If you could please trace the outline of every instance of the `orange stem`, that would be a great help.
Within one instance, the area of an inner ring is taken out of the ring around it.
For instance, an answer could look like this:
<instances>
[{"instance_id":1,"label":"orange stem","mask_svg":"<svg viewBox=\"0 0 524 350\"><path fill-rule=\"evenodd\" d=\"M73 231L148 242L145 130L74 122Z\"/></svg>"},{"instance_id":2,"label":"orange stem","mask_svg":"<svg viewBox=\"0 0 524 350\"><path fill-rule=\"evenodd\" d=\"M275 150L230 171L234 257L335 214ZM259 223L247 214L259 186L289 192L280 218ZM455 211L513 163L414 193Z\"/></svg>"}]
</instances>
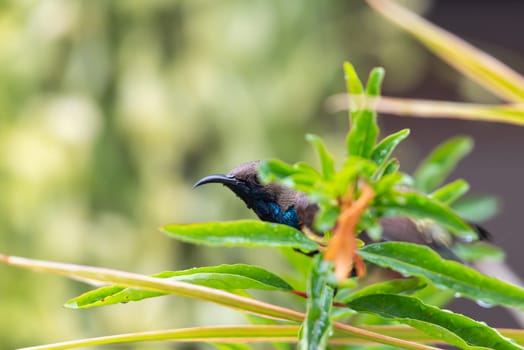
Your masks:
<instances>
[{"instance_id":1,"label":"orange stem","mask_svg":"<svg viewBox=\"0 0 524 350\"><path fill-rule=\"evenodd\" d=\"M347 278L355 262L358 277L363 277L365 273L364 265L360 257L356 253L358 246L356 237L357 233L357 225L362 215L368 206L374 196L374 192L371 186L364 182L361 193L358 199L353 200L353 189L349 190L347 195L342 200L342 209L336 225L333 231L333 236L328 243L325 259L329 261L334 261L335 265L335 275L340 283Z\"/></svg>"}]
</instances>

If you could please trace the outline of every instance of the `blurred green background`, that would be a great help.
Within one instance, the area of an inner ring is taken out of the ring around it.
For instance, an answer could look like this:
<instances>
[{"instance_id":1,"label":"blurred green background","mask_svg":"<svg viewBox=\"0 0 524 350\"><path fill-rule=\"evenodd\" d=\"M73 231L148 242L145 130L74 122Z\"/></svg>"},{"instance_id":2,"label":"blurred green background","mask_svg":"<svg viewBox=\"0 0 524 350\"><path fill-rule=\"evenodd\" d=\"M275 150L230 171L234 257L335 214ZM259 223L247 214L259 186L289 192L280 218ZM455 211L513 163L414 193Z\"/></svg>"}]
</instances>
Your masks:
<instances>
[{"instance_id":1,"label":"blurred green background","mask_svg":"<svg viewBox=\"0 0 524 350\"><path fill-rule=\"evenodd\" d=\"M293 279L292 271L277 251L196 247L171 240L156 229L170 222L191 222L255 217L233 195L220 187L190 188L196 180L211 173L226 172L243 161L276 157L292 162L314 158L303 137L307 131L322 135L334 152L342 155L347 124L346 113L330 114L325 107L326 97L345 90L341 63L350 59L363 77L376 64L386 67L385 95L493 102L493 98L429 54L420 45L382 19L360 1L293 1L47 0L0 0L0 251L12 255L108 267L146 273L224 263L255 263ZM92 336L207 324L243 322L242 315L213 305L176 298L163 298L99 309L73 311L60 307L66 300L88 289L86 285L59 277L0 266L0 348L5 349ZM514 151L523 146L522 133L514 126L456 121L433 121L382 117L381 122L384 133L411 126L413 136L398 153L405 171L411 171L418 160L439 141L458 133L473 134L479 147L457 174L471 180L474 190L497 194L506 204L501 221L486 224L497 237L496 242L510 247L509 260L522 273L522 261L515 245L519 230L516 187L524 176L521 157ZM510 19L524 12L521 2L508 2L511 6L485 5L472 14L466 4L413 2L416 10L519 69L524 68L523 26ZM508 318L491 316L490 310L474 310L494 326L513 326ZM501 167L509 170L502 185L494 181ZM129 349L155 348L159 345L128 345ZM492 22L489 31L484 27L488 16Z\"/></svg>"}]
</instances>

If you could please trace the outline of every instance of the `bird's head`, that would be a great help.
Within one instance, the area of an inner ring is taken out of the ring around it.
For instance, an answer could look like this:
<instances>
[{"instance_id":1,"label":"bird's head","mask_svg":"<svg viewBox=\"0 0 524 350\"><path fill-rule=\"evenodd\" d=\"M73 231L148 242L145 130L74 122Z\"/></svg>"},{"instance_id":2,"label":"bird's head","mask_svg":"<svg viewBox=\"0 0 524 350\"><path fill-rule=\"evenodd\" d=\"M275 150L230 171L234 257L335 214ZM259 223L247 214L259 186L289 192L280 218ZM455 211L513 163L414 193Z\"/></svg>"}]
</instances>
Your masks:
<instances>
[{"instance_id":1,"label":"bird's head","mask_svg":"<svg viewBox=\"0 0 524 350\"><path fill-rule=\"evenodd\" d=\"M216 174L207 176L198 181L193 187L197 187L205 184L214 183L218 183L224 185L236 194L247 206L255 212L260 219L267 221L287 224L291 226L298 227L299 221L296 211L296 204L304 195L291 189L276 183L263 184L259 179L258 172L259 161L251 161L253 162L244 163L236 167L227 174Z\"/></svg>"},{"instance_id":2,"label":"bird's head","mask_svg":"<svg viewBox=\"0 0 524 350\"><path fill-rule=\"evenodd\" d=\"M253 200L262 198L269 201L274 199L269 190L264 187L260 182L257 175L258 169L258 161L251 162L242 164L236 167L228 174L215 174L207 176L199 180L193 187L197 187L205 184L214 183L218 183L224 185L232 191L246 203L249 208L252 208Z\"/></svg>"}]
</instances>

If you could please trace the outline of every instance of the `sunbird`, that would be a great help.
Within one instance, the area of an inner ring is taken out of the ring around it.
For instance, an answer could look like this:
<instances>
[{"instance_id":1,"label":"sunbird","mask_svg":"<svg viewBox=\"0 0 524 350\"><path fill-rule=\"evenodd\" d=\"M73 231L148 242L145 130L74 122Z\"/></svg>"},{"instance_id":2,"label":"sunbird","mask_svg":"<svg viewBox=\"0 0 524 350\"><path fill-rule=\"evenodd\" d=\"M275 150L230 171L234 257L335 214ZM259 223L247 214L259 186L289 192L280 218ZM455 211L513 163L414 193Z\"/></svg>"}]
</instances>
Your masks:
<instances>
[{"instance_id":1,"label":"sunbird","mask_svg":"<svg viewBox=\"0 0 524 350\"><path fill-rule=\"evenodd\" d=\"M194 187L212 183L222 184L235 193L262 220L270 222L288 225L297 229L322 236L323 234L314 230L314 219L319 209L317 205L309 200L307 195L278 183L262 184L258 177L258 171L259 161L253 161L237 166L227 174L216 174L207 176L195 183ZM401 241L425 245L433 249L444 258L462 262L460 258L452 251L453 243L464 243L464 240L451 234L430 220L421 220L402 216L381 218L380 223L382 227L382 240ZM491 275L519 286L524 286L524 282L519 277L504 261L488 260L474 262L473 267L488 275ZM491 240L491 235L480 226L473 223L468 224L476 231L480 240ZM520 324L524 324L524 314L519 310L511 308L508 310ZM393 278L380 268L374 278L387 279ZM366 232L361 232L358 237L368 244L373 242ZM312 255L319 251L301 253Z\"/></svg>"},{"instance_id":2,"label":"sunbird","mask_svg":"<svg viewBox=\"0 0 524 350\"><path fill-rule=\"evenodd\" d=\"M303 193L275 182L264 184L258 179L258 168L260 161L253 161L237 166L227 174L213 174L200 179L193 187L211 183L218 183L224 185L236 194L261 220L276 223L288 225L304 232L314 233L322 237L322 233L316 231L314 227L315 216L319 209L318 205L308 199L307 195ZM389 241L401 241L425 245L430 247L446 259L460 260L451 250L451 245L461 240L430 220L422 220L401 216L380 218L380 223L382 227L382 239ZM487 239L489 235L486 230L476 224L471 224L472 229L476 231L480 239ZM372 241L365 231L358 236L367 243Z\"/></svg>"}]
</instances>

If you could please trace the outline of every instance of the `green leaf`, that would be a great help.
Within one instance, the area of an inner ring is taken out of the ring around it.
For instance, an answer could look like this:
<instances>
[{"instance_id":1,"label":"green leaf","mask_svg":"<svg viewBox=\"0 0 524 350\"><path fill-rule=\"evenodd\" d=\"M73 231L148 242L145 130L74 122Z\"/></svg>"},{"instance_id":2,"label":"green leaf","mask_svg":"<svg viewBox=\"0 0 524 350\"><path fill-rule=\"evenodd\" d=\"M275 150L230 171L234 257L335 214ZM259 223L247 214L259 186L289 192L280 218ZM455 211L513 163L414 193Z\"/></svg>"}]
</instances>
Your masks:
<instances>
[{"instance_id":1,"label":"green leaf","mask_svg":"<svg viewBox=\"0 0 524 350\"><path fill-rule=\"evenodd\" d=\"M253 220L240 220L238 221L201 223L193 224L172 224L164 226L161 230L171 237L187 242L197 244L202 244L214 246L255 246L278 247L291 247L298 248L302 250L309 251L317 249L317 244L308 238L300 231L285 225Z\"/></svg>"},{"instance_id":2,"label":"green leaf","mask_svg":"<svg viewBox=\"0 0 524 350\"><path fill-rule=\"evenodd\" d=\"M490 196L480 196L476 195L461 200L453 203L452 208L462 217L466 220L473 222L480 222L488 220L493 217L498 213L500 205L499 201L496 197Z\"/></svg>"},{"instance_id":3,"label":"green leaf","mask_svg":"<svg viewBox=\"0 0 524 350\"><path fill-rule=\"evenodd\" d=\"M372 210L366 210L362 215L359 221L357 228L358 232L365 231L369 237L373 241L380 241L382 238L383 228L376 216Z\"/></svg>"},{"instance_id":4,"label":"green leaf","mask_svg":"<svg viewBox=\"0 0 524 350\"><path fill-rule=\"evenodd\" d=\"M442 307L445 305L447 305L455 298L456 292L449 290L445 290L439 288L433 284L429 284L423 289L418 291L411 296L413 296L423 301L424 303L438 307Z\"/></svg>"},{"instance_id":5,"label":"green leaf","mask_svg":"<svg viewBox=\"0 0 524 350\"><path fill-rule=\"evenodd\" d=\"M428 247L404 242L384 242L367 245L359 249L359 254L366 260L375 264L392 269L404 274L428 279L440 288L452 290L476 301L480 301L494 305L503 305L524 308L524 289L488 276L454 261L444 260L435 252Z\"/></svg>"},{"instance_id":6,"label":"green leaf","mask_svg":"<svg viewBox=\"0 0 524 350\"><path fill-rule=\"evenodd\" d=\"M415 188L423 192L428 193L440 186L453 170L459 161L473 149L473 140L468 137L454 137L444 142L435 148L427 158L419 165L414 174L415 184Z\"/></svg>"},{"instance_id":7,"label":"green leaf","mask_svg":"<svg viewBox=\"0 0 524 350\"><path fill-rule=\"evenodd\" d=\"M361 289L349 295L342 299L337 299L342 303L347 303L351 301L367 295L378 294L389 294L412 293L421 289L425 287L427 284L424 280L416 278L411 278L407 279L399 279L383 282L372 284Z\"/></svg>"},{"instance_id":8,"label":"green leaf","mask_svg":"<svg viewBox=\"0 0 524 350\"><path fill-rule=\"evenodd\" d=\"M333 308L331 317L333 321L337 321L342 319L346 319L349 317L355 316L359 313L351 309L347 308L335 307L337 308ZM340 289L337 290L340 291ZM350 349L353 350L353 348Z\"/></svg>"},{"instance_id":9,"label":"green leaf","mask_svg":"<svg viewBox=\"0 0 524 350\"><path fill-rule=\"evenodd\" d=\"M352 95L364 95L364 90L363 85L355 70L353 65L349 62L344 62L343 66L347 88L347 91Z\"/></svg>"},{"instance_id":10,"label":"green leaf","mask_svg":"<svg viewBox=\"0 0 524 350\"><path fill-rule=\"evenodd\" d=\"M480 322L475 321L465 316L425 304L418 299L412 297L389 294L367 295L351 301L346 305L357 311L370 312L409 325L437 338L441 339L452 345L469 350L491 349L504 350L517 350L522 348L510 340L502 336L499 332Z\"/></svg>"},{"instance_id":11,"label":"green leaf","mask_svg":"<svg viewBox=\"0 0 524 350\"><path fill-rule=\"evenodd\" d=\"M448 229L454 234L465 239L469 240L477 238L477 233L460 217L449 208L438 201L434 199L415 192L407 192L393 191L387 195L382 196L375 205L376 208L383 211L384 216L400 216L405 215L422 219L430 219L434 221L439 225Z\"/></svg>"},{"instance_id":12,"label":"green leaf","mask_svg":"<svg viewBox=\"0 0 524 350\"><path fill-rule=\"evenodd\" d=\"M380 166L384 164L388 159L392 152L397 146L403 140L409 135L410 131L409 129L403 129L382 139L373 149L371 156L371 160L375 162Z\"/></svg>"},{"instance_id":13,"label":"green leaf","mask_svg":"<svg viewBox=\"0 0 524 350\"><path fill-rule=\"evenodd\" d=\"M168 271L153 275L152 277L161 278L201 285L213 288L226 290L241 289L284 290L292 290L292 287L279 277L259 267L240 264L194 268L181 271ZM165 295L165 293L114 286L106 286L88 292L70 300L66 303L65 307L82 308L95 307L140 300Z\"/></svg>"},{"instance_id":14,"label":"green leaf","mask_svg":"<svg viewBox=\"0 0 524 350\"><path fill-rule=\"evenodd\" d=\"M351 128L348 134L347 141L347 146L348 154L354 156L360 156L364 158L370 157L373 148L375 144L378 133L378 128L376 122L376 115L375 111L365 110L351 112Z\"/></svg>"},{"instance_id":15,"label":"green leaf","mask_svg":"<svg viewBox=\"0 0 524 350\"><path fill-rule=\"evenodd\" d=\"M384 164L384 169L381 176L383 176L397 172L399 169L400 165L397 159L395 158L393 158L388 161L388 162Z\"/></svg>"},{"instance_id":16,"label":"green leaf","mask_svg":"<svg viewBox=\"0 0 524 350\"><path fill-rule=\"evenodd\" d=\"M454 181L443 186L431 193L431 197L438 200L443 203L449 205L455 201L463 195L469 190L469 185L466 181L462 179L457 179L459 180Z\"/></svg>"},{"instance_id":17,"label":"green leaf","mask_svg":"<svg viewBox=\"0 0 524 350\"><path fill-rule=\"evenodd\" d=\"M325 201L321 201L317 204L319 205L319 210L315 217L314 222L315 229L321 232L326 232L331 230L334 226L340 214L340 207L335 204L335 205L330 202Z\"/></svg>"},{"instance_id":18,"label":"green leaf","mask_svg":"<svg viewBox=\"0 0 524 350\"><path fill-rule=\"evenodd\" d=\"M293 165L293 166L286 163L276 159L274 160L268 160L260 162L259 169L259 175L262 181L263 182L267 183L275 181L279 182L288 187L290 187L306 193L310 193L317 183L322 180L321 175L312 167L308 164L303 162L299 162Z\"/></svg>"},{"instance_id":19,"label":"green leaf","mask_svg":"<svg viewBox=\"0 0 524 350\"><path fill-rule=\"evenodd\" d=\"M373 68L369 75L369 76L366 88L366 95L372 97L376 97L380 96L381 85L385 74L385 72L384 68L380 67L377 67ZM376 108L369 108L373 110Z\"/></svg>"},{"instance_id":20,"label":"green leaf","mask_svg":"<svg viewBox=\"0 0 524 350\"><path fill-rule=\"evenodd\" d=\"M375 194L377 196L384 194L393 190L394 186L396 186L403 178L402 174L398 172L394 172L394 173L385 174L374 184Z\"/></svg>"},{"instance_id":21,"label":"green leaf","mask_svg":"<svg viewBox=\"0 0 524 350\"><path fill-rule=\"evenodd\" d=\"M160 278L172 278L175 280L187 282L195 284L204 285L214 288L229 290L234 289L251 289L274 290L292 290L292 287L278 276L260 267L251 265L241 264L223 264L223 265L193 268L180 271L169 271L160 273L153 276Z\"/></svg>"},{"instance_id":22,"label":"green leaf","mask_svg":"<svg viewBox=\"0 0 524 350\"><path fill-rule=\"evenodd\" d=\"M500 260L504 259L505 255L504 251L500 248L492 244L486 242L482 242L478 242L464 243L455 243L451 248L454 254L464 261L472 262L487 258L491 259Z\"/></svg>"},{"instance_id":23,"label":"green leaf","mask_svg":"<svg viewBox=\"0 0 524 350\"><path fill-rule=\"evenodd\" d=\"M301 173L305 175L308 175L316 179L320 177L318 171L312 166L308 163L304 162L301 161L294 164L292 167L296 169L297 173Z\"/></svg>"},{"instance_id":24,"label":"green leaf","mask_svg":"<svg viewBox=\"0 0 524 350\"><path fill-rule=\"evenodd\" d=\"M360 156L364 158L368 158L375 143L378 135L378 127L376 123L375 100L370 96L365 95L362 84L352 65L346 61L344 68L346 78L347 88L350 95L350 121L351 127L346 140L348 154L354 156ZM380 67L371 72L368 87L371 93L379 93L380 89L380 84L384 74L384 70Z\"/></svg>"},{"instance_id":25,"label":"green leaf","mask_svg":"<svg viewBox=\"0 0 524 350\"><path fill-rule=\"evenodd\" d=\"M280 160L276 159L272 159L270 160L265 160L260 162L259 167L259 174L262 181L266 183L279 179L283 179L297 172L296 168Z\"/></svg>"},{"instance_id":26,"label":"green leaf","mask_svg":"<svg viewBox=\"0 0 524 350\"><path fill-rule=\"evenodd\" d=\"M320 350L325 349L332 331L331 316L334 290L328 283L330 273L333 265L325 261L320 253L314 259L308 280L307 292L308 296L306 317L302 325L300 333L300 349L305 350Z\"/></svg>"},{"instance_id":27,"label":"green leaf","mask_svg":"<svg viewBox=\"0 0 524 350\"><path fill-rule=\"evenodd\" d=\"M371 178L374 173L376 173L378 167L375 163L368 159L356 156L349 155L346 159L343 164L342 168L335 174L334 183L337 190L337 194L341 196L346 195L348 188L348 186L353 184L353 182L359 177L367 178Z\"/></svg>"},{"instance_id":28,"label":"green leaf","mask_svg":"<svg viewBox=\"0 0 524 350\"><path fill-rule=\"evenodd\" d=\"M333 156L330 154L321 138L315 135L311 134L307 134L306 138L315 148L319 156L321 162L322 170L323 175L326 180L331 180L335 172L335 166Z\"/></svg>"}]
</instances>

